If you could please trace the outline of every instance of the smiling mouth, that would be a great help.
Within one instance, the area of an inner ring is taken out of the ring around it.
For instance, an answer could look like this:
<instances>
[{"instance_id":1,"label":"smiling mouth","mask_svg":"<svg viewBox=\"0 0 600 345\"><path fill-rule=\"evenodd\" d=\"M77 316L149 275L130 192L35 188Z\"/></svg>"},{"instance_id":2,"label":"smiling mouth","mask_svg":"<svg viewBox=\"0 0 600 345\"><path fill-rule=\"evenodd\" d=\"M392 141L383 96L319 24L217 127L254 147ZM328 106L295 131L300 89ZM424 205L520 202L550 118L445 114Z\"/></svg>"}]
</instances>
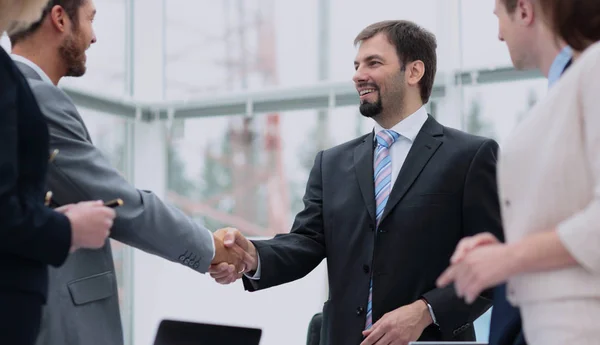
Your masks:
<instances>
[{"instance_id":1,"label":"smiling mouth","mask_svg":"<svg viewBox=\"0 0 600 345\"><path fill-rule=\"evenodd\" d=\"M359 92L359 95L362 96L372 93L376 91L375 89L364 89Z\"/></svg>"}]
</instances>

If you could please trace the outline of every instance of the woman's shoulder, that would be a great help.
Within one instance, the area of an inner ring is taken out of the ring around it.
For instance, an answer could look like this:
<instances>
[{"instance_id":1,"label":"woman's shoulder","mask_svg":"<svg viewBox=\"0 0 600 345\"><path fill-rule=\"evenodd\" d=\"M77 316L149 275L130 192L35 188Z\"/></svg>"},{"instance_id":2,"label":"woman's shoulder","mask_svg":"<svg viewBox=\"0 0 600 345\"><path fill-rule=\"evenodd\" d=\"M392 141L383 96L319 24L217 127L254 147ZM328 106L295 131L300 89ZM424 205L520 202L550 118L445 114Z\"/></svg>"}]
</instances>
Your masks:
<instances>
[{"instance_id":1,"label":"woman's shoulder","mask_svg":"<svg viewBox=\"0 0 600 345\"><path fill-rule=\"evenodd\" d=\"M582 59L587 55L591 55L598 56L596 55L600 54L600 41L595 43L594 43L587 48L583 53L581 57Z\"/></svg>"},{"instance_id":2,"label":"woman's shoulder","mask_svg":"<svg viewBox=\"0 0 600 345\"><path fill-rule=\"evenodd\" d=\"M581 65L581 69L583 69L583 74L590 72L590 68L596 71L600 71L600 42L597 42L588 47L581 55L576 63L577 64ZM593 75L593 77L600 77L597 75Z\"/></svg>"}]
</instances>

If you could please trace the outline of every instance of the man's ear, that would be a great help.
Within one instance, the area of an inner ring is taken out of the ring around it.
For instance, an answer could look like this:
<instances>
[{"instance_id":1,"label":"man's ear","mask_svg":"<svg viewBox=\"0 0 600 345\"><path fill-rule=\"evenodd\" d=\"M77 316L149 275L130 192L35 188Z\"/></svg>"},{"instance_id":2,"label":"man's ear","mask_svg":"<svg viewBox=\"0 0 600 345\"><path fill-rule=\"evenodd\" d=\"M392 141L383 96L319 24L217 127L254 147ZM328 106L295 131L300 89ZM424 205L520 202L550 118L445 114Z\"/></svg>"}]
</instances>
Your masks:
<instances>
[{"instance_id":1,"label":"man's ear","mask_svg":"<svg viewBox=\"0 0 600 345\"><path fill-rule=\"evenodd\" d=\"M67 31L67 26L70 20L67 14L62 6L56 5L50 11L48 16L52 27L59 31L59 32L63 32Z\"/></svg>"},{"instance_id":2,"label":"man's ear","mask_svg":"<svg viewBox=\"0 0 600 345\"><path fill-rule=\"evenodd\" d=\"M411 86L415 86L419 84L419 83L423 77L425 72L425 68L424 64L421 60L417 60L406 64L405 71L404 76L405 74L405 80L407 84Z\"/></svg>"},{"instance_id":3,"label":"man's ear","mask_svg":"<svg viewBox=\"0 0 600 345\"><path fill-rule=\"evenodd\" d=\"M518 0L517 7L515 11L514 18L524 26L529 26L534 22L535 18L535 4L530 0Z\"/></svg>"}]
</instances>

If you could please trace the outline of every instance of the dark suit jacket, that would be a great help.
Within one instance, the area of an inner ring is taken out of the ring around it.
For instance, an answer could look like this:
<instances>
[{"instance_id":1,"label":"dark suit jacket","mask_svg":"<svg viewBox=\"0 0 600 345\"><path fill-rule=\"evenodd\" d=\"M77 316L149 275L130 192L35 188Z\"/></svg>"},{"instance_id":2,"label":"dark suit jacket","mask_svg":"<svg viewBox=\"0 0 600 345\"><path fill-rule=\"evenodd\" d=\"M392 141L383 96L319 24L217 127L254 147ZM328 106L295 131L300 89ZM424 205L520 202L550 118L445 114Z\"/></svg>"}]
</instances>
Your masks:
<instances>
[{"instance_id":1,"label":"dark suit jacket","mask_svg":"<svg viewBox=\"0 0 600 345\"><path fill-rule=\"evenodd\" d=\"M522 330L521 319L519 309L512 306L506 299L506 284L501 284L494 289L493 309L492 312L490 325L489 344L492 345L526 345Z\"/></svg>"},{"instance_id":2,"label":"dark suit jacket","mask_svg":"<svg viewBox=\"0 0 600 345\"><path fill-rule=\"evenodd\" d=\"M375 234L375 209L373 171L374 142L372 133L319 153L310 174L304 199L305 208L297 215L290 234L279 235L270 240L254 242L261 258L261 278L257 282L244 278L245 288L252 291L286 283L305 276L327 257L330 297L324 307L322 343L332 345L358 345L362 339L370 279L373 275L373 323L386 313L424 297L432 306L440 327L432 325L424 331L420 340L471 340L475 338L473 322L491 306L487 293L470 306L456 297L453 286L437 289L434 282L446 268L459 240L464 237L487 231L502 237L496 182L496 154L499 146L492 140L474 136L442 126L430 116L416 138L392 190L377 234Z\"/></svg>"},{"instance_id":3,"label":"dark suit jacket","mask_svg":"<svg viewBox=\"0 0 600 345\"><path fill-rule=\"evenodd\" d=\"M0 48L0 271L2 275L0 282L0 291L19 291L40 295L45 298L47 291L47 264L60 266L67 257L71 244L71 227L67 217L44 206L45 182L49 153L49 136L46 122L26 81L17 69L6 52Z\"/></svg>"}]
</instances>

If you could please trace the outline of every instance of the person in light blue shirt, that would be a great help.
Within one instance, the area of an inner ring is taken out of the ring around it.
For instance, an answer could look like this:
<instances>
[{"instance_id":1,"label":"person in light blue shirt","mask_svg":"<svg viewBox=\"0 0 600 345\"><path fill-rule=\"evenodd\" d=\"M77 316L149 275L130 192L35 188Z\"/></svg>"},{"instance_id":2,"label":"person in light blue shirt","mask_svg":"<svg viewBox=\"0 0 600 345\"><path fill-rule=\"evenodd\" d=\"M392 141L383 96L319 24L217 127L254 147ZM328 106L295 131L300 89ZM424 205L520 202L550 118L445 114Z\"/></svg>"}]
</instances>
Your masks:
<instances>
[{"instance_id":1,"label":"person in light blue shirt","mask_svg":"<svg viewBox=\"0 0 600 345\"><path fill-rule=\"evenodd\" d=\"M570 65L572 61L573 55L572 49L568 46L565 46L556 57L553 62L548 73L548 84L550 88L559 80L561 76L566 70Z\"/></svg>"}]
</instances>

